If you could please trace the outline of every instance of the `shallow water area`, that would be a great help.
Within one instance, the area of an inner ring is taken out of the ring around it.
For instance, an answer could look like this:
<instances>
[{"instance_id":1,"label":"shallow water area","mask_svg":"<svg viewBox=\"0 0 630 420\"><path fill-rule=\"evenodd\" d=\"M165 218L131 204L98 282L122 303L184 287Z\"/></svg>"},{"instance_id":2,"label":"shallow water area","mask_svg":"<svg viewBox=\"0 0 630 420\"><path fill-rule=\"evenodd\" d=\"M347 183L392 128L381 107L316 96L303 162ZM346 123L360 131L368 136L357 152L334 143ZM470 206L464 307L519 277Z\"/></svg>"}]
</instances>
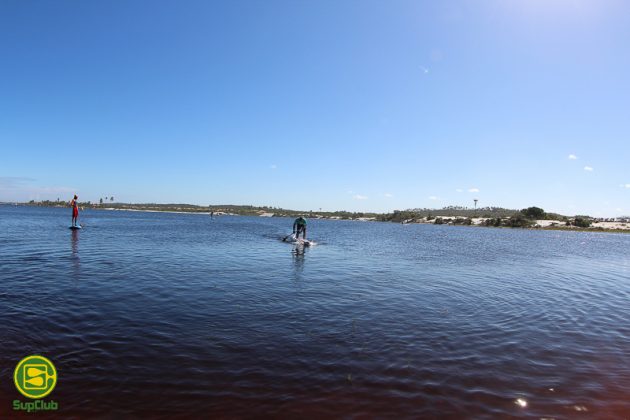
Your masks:
<instances>
[{"instance_id":1,"label":"shallow water area","mask_svg":"<svg viewBox=\"0 0 630 420\"><path fill-rule=\"evenodd\" d=\"M225 416L341 417L346 416L481 418L485 417L624 418L630 414L630 235L601 233L523 230L322 220L309 220L309 236L318 246L305 247L281 242L293 225L290 219L92 210L80 213L81 230L69 230L69 209L0 206L0 414L19 396L11 380L17 361L30 354L42 354L54 362L60 379L51 397L60 404L56 415L171 418Z\"/></svg>"}]
</instances>

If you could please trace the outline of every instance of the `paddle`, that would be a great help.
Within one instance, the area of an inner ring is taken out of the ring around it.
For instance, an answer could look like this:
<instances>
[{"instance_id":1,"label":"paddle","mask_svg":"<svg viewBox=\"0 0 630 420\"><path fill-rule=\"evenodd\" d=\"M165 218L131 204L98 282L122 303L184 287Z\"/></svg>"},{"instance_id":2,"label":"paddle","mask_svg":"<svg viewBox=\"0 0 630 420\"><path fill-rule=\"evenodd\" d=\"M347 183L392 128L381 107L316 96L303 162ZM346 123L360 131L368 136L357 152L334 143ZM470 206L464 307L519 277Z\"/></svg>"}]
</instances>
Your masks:
<instances>
[{"instance_id":1,"label":"paddle","mask_svg":"<svg viewBox=\"0 0 630 420\"><path fill-rule=\"evenodd\" d=\"M293 233L291 234L290 234L283 238L282 241L286 241L287 239L288 238L294 235L294 233Z\"/></svg>"}]
</instances>

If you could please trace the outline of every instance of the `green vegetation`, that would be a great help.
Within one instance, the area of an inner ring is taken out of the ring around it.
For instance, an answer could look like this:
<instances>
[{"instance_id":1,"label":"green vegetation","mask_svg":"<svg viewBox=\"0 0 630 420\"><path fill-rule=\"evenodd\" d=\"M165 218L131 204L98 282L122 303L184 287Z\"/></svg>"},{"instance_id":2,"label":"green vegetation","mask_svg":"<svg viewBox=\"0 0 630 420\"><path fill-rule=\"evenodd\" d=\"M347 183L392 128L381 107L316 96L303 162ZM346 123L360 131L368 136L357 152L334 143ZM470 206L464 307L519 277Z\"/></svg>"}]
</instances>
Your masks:
<instances>
[{"instance_id":1,"label":"green vegetation","mask_svg":"<svg viewBox=\"0 0 630 420\"><path fill-rule=\"evenodd\" d=\"M571 221L567 222L567 226L572 226L584 228L588 228L590 227L592 222L590 218L587 216L577 216Z\"/></svg>"},{"instance_id":2,"label":"green vegetation","mask_svg":"<svg viewBox=\"0 0 630 420\"><path fill-rule=\"evenodd\" d=\"M534 221L527 217L522 213L516 213L509 218L505 223L505 225L514 228L527 228L533 226Z\"/></svg>"},{"instance_id":3,"label":"green vegetation","mask_svg":"<svg viewBox=\"0 0 630 420\"><path fill-rule=\"evenodd\" d=\"M452 219L444 220L443 218L439 217L440 218L436 218L434 224L442 224L446 223L456 225L464 225L468 226L472 225L472 219L470 218L462 218L458 217L454 219Z\"/></svg>"},{"instance_id":4,"label":"green vegetation","mask_svg":"<svg viewBox=\"0 0 630 420\"><path fill-rule=\"evenodd\" d=\"M458 206L448 206L441 209L430 209L424 208L420 209L396 210L392 213L382 214L377 215L377 219L381 221L388 221L401 223L407 221L417 221L420 219L432 220L436 217L453 217L472 218L481 217L486 218L501 217L509 217L516 212L513 210L497 207L489 207L474 209Z\"/></svg>"},{"instance_id":5,"label":"green vegetation","mask_svg":"<svg viewBox=\"0 0 630 420\"><path fill-rule=\"evenodd\" d=\"M529 207L529 208L521 210L521 212L527 219L534 220L544 219L546 215L546 214L542 208L534 207Z\"/></svg>"},{"instance_id":6,"label":"green vegetation","mask_svg":"<svg viewBox=\"0 0 630 420\"><path fill-rule=\"evenodd\" d=\"M483 223L484 226L498 227L502 226L503 220L500 218L488 218L490 219L486 219Z\"/></svg>"}]
</instances>

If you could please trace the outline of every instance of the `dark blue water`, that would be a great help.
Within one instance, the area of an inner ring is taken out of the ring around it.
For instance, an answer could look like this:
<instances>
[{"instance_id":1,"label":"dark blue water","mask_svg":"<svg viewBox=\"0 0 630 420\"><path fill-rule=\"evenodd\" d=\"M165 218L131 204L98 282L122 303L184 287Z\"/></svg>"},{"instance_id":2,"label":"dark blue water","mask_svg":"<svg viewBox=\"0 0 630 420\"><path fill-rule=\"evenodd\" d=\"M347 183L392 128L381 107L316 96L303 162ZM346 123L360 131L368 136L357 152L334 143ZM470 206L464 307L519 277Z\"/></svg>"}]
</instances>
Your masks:
<instances>
[{"instance_id":1,"label":"dark blue water","mask_svg":"<svg viewBox=\"0 0 630 420\"><path fill-rule=\"evenodd\" d=\"M186 418L191 417L336 417L481 418L485 417L630 418L630 235L309 220L309 237L319 244L304 250L278 240L290 232L292 219L219 216L89 210L81 213L82 231L69 231L71 210L0 206L0 414L10 412L11 400L20 398L11 381L16 362L30 354L43 354L56 364L59 374L58 386L50 396L61 405L57 416Z\"/></svg>"}]
</instances>

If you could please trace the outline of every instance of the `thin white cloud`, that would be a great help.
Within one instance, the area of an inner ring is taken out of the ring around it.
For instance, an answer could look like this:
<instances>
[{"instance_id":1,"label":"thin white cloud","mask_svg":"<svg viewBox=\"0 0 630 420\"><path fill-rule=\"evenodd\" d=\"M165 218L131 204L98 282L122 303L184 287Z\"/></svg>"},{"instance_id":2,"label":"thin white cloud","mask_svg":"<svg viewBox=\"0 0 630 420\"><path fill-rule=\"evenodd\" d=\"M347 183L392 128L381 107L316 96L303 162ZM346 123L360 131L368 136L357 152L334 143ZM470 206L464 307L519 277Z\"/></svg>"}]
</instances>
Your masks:
<instances>
[{"instance_id":1,"label":"thin white cloud","mask_svg":"<svg viewBox=\"0 0 630 420\"><path fill-rule=\"evenodd\" d=\"M589 166L585 166L584 169L584 170L589 172L593 172L594 170L593 168Z\"/></svg>"},{"instance_id":2,"label":"thin white cloud","mask_svg":"<svg viewBox=\"0 0 630 420\"><path fill-rule=\"evenodd\" d=\"M356 200L367 200L368 198L368 197L363 195L357 194L352 197Z\"/></svg>"},{"instance_id":3,"label":"thin white cloud","mask_svg":"<svg viewBox=\"0 0 630 420\"><path fill-rule=\"evenodd\" d=\"M625 183L627 184L621 184L620 187L628 189L630 189L630 183Z\"/></svg>"},{"instance_id":4,"label":"thin white cloud","mask_svg":"<svg viewBox=\"0 0 630 420\"><path fill-rule=\"evenodd\" d=\"M464 192L464 190L460 188L459 188L455 190L456 192L460 193Z\"/></svg>"},{"instance_id":5,"label":"thin white cloud","mask_svg":"<svg viewBox=\"0 0 630 420\"><path fill-rule=\"evenodd\" d=\"M468 188L468 192L473 193L477 193L481 191L477 188L470 188L469 190Z\"/></svg>"},{"instance_id":6,"label":"thin white cloud","mask_svg":"<svg viewBox=\"0 0 630 420\"><path fill-rule=\"evenodd\" d=\"M31 178L25 177L20 177L2 176L0 179L0 188L17 188L22 187L25 185L31 183L36 180Z\"/></svg>"},{"instance_id":7,"label":"thin white cloud","mask_svg":"<svg viewBox=\"0 0 630 420\"><path fill-rule=\"evenodd\" d=\"M55 186L51 187L36 187L31 190L33 191L37 191L37 192L42 194L53 193L78 193L78 190L75 188L59 186Z\"/></svg>"},{"instance_id":8,"label":"thin white cloud","mask_svg":"<svg viewBox=\"0 0 630 420\"><path fill-rule=\"evenodd\" d=\"M569 160L576 160L579 158L576 155L572 154L571 153L568 157Z\"/></svg>"},{"instance_id":9,"label":"thin white cloud","mask_svg":"<svg viewBox=\"0 0 630 420\"><path fill-rule=\"evenodd\" d=\"M20 201L34 199L38 200L43 199L55 199L66 194L72 194L78 192L75 188L60 186L48 186L34 185L35 179L24 177L0 177L0 201Z\"/></svg>"},{"instance_id":10,"label":"thin white cloud","mask_svg":"<svg viewBox=\"0 0 630 420\"><path fill-rule=\"evenodd\" d=\"M389 193L385 193L384 196L384 197L389 198L393 197L393 194Z\"/></svg>"},{"instance_id":11,"label":"thin white cloud","mask_svg":"<svg viewBox=\"0 0 630 420\"><path fill-rule=\"evenodd\" d=\"M428 199L434 201L436 201L440 199L436 196L429 196Z\"/></svg>"},{"instance_id":12,"label":"thin white cloud","mask_svg":"<svg viewBox=\"0 0 630 420\"><path fill-rule=\"evenodd\" d=\"M273 164L271 166L270 164L270 169L274 169L273 170L277 169L277 165Z\"/></svg>"},{"instance_id":13,"label":"thin white cloud","mask_svg":"<svg viewBox=\"0 0 630 420\"><path fill-rule=\"evenodd\" d=\"M429 73L429 69L421 65L419 67L421 71L425 74L428 74Z\"/></svg>"}]
</instances>

